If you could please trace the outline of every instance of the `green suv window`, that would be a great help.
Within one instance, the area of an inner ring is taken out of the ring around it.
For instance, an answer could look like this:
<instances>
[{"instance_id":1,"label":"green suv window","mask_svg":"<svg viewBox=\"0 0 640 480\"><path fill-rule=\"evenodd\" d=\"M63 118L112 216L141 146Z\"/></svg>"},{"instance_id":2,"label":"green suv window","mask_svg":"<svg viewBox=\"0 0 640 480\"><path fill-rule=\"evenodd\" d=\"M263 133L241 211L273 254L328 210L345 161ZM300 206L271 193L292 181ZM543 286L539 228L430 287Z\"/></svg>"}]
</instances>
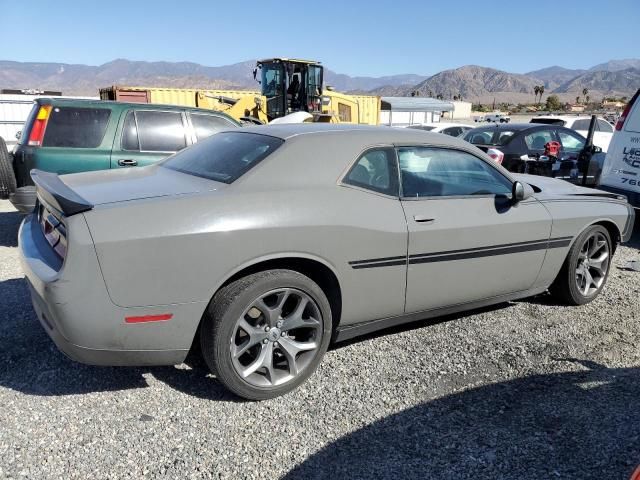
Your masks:
<instances>
[{"instance_id":1,"label":"green suv window","mask_svg":"<svg viewBox=\"0 0 640 480\"><path fill-rule=\"evenodd\" d=\"M161 152L175 152L187 147L184 125L181 112L139 110L141 111L130 111L126 116L122 139L122 149L132 151Z\"/></svg>"},{"instance_id":2,"label":"green suv window","mask_svg":"<svg viewBox=\"0 0 640 480\"><path fill-rule=\"evenodd\" d=\"M43 147L95 148L100 145L105 133L111 112L109 109L93 108L61 107L54 107L51 111L43 141Z\"/></svg>"}]
</instances>

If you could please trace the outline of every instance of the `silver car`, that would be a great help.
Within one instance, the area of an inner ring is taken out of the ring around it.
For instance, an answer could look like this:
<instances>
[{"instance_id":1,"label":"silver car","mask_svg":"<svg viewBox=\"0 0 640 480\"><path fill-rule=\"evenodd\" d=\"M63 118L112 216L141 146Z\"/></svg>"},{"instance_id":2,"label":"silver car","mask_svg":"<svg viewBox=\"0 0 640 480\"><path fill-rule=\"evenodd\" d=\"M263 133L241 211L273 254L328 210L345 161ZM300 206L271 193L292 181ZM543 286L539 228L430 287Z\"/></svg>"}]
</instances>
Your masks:
<instances>
[{"instance_id":1,"label":"silver car","mask_svg":"<svg viewBox=\"0 0 640 480\"><path fill-rule=\"evenodd\" d=\"M45 329L62 351L76 361L104 365L164 365L181 363L195 342L200 342L203 358L220 381L236 394L253 400L278 396L300 385L315 370L331 341L339 341L398 324L535 295L550 289L561 301L575 305L592 301L604 287L616 245L631 236L634 214L623 196L577 187L556 179L512 175L470 144L456 138L409 129L311 124L251 127L217 134L151 167L61 176L33 170L38 197L36 211L24 220L19 235L22 263L31 289L34 308Z\"/></svg>"}]
</instances>

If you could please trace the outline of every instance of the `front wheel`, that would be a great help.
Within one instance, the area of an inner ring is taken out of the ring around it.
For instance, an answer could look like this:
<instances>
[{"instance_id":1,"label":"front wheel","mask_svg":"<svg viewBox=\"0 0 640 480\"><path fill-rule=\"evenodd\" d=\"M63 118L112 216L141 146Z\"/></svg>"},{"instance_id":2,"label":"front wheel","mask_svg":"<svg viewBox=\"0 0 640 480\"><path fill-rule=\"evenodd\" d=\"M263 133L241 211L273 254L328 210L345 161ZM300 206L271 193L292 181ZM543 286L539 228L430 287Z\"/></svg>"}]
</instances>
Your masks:
<instances>
[{"instance_id":1,"label":"front wheel","mask_svg":"<svg viewBox=\"0 0 640 480\"><path fill-rule=\"evenodd\" d=\"M607 229L599 225L595 225L586 229L576 240L570 250L559 274L550 289L556 298L564 303L572 305L580 305L585 304L595 299L605 285L609 273L612 251L611 239Z\"/></svg>"},{"instance_id":2,"label":"front wheel","mask_svg":"<svg viewBox=\"0 0 640 480\"><path fill-rule=\"evenodd\" d=\"M210 369L227 388L239 396L251 400L261 400L276 397L293 390L307 379L316 369L328 347L331 335L332 322L330 305L322 289L309 278L297 272L288 270L271 270L246 276L229 284L216 293L208 308L201 330L201 343L203 356Z\"/></svg>"}]
</instances>

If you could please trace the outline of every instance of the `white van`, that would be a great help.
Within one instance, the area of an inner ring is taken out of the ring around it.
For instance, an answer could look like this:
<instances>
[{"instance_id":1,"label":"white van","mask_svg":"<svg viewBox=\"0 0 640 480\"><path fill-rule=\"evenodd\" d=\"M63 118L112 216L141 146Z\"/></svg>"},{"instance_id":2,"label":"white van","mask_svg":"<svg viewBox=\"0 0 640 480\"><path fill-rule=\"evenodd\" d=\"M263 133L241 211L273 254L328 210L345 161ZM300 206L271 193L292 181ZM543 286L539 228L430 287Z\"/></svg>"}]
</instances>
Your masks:
<instances>
[{"instance_id":1,"label":"white van","mask_svg":"<svg viewBox=\"0 0 640 480\"><path fill-rule=\"evenodd\" d=\"M638 90L633 97L616 123L615 130L604 162L599 185L600 189L625 195L630 203L636 208L640 208L640 90Z\"/></svg>"}]
</instances>

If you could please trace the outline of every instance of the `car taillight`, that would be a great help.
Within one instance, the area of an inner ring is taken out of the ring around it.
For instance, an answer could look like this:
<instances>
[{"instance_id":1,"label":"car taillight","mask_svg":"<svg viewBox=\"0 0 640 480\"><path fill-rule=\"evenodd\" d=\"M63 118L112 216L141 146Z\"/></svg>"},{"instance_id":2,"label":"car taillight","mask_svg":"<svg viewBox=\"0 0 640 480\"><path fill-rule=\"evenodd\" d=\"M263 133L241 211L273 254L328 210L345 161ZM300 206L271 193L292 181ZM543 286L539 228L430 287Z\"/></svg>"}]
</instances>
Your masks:
<instances>
[{"instance_id":1,"label":"car taillight","mask_svg":"<svg viewBox=\"0 0 640 480\"><path fill-rule=\"evenodd\" d=\"M615 126L615 130L620 131L622 130L625 121L640 93L640 88L635 94L630 101L626 106L622 114L617 121Z\"/></svg>"},{"instance_id":2,"label":"car taillight","mask_svg":"<svg viewBox=\"0 0 640 480\"><path fill-rule=\"evenodd\" d=\"M67 250L67 234L65 225L42 204L38 204L37 211L38 220L46 240L58 255L63 259L65 258Z\"/></svg>"},{"instance_id":3,"label":"car taillight","mask_svg":"<svg viewBox=\"0 0 640 480\"><path fill-rule=\"evenodd\" d=\"M33 146L41 146L50 113L52 107L49 105L42 105L39 109L36 117L31 128L28 141L28 145Z\"/></svg>"},{"instance_id":4,"label":"car taillight","mask_svg":"<svg viewBox=\"0 0 640 480\"><path fill-rule=\"evenodd\" d=\"M495 161L500 164L502 164L504 157L504 153L497 149L491 148L487 150L487 155Z\"/></svg>"}]
</instances>

